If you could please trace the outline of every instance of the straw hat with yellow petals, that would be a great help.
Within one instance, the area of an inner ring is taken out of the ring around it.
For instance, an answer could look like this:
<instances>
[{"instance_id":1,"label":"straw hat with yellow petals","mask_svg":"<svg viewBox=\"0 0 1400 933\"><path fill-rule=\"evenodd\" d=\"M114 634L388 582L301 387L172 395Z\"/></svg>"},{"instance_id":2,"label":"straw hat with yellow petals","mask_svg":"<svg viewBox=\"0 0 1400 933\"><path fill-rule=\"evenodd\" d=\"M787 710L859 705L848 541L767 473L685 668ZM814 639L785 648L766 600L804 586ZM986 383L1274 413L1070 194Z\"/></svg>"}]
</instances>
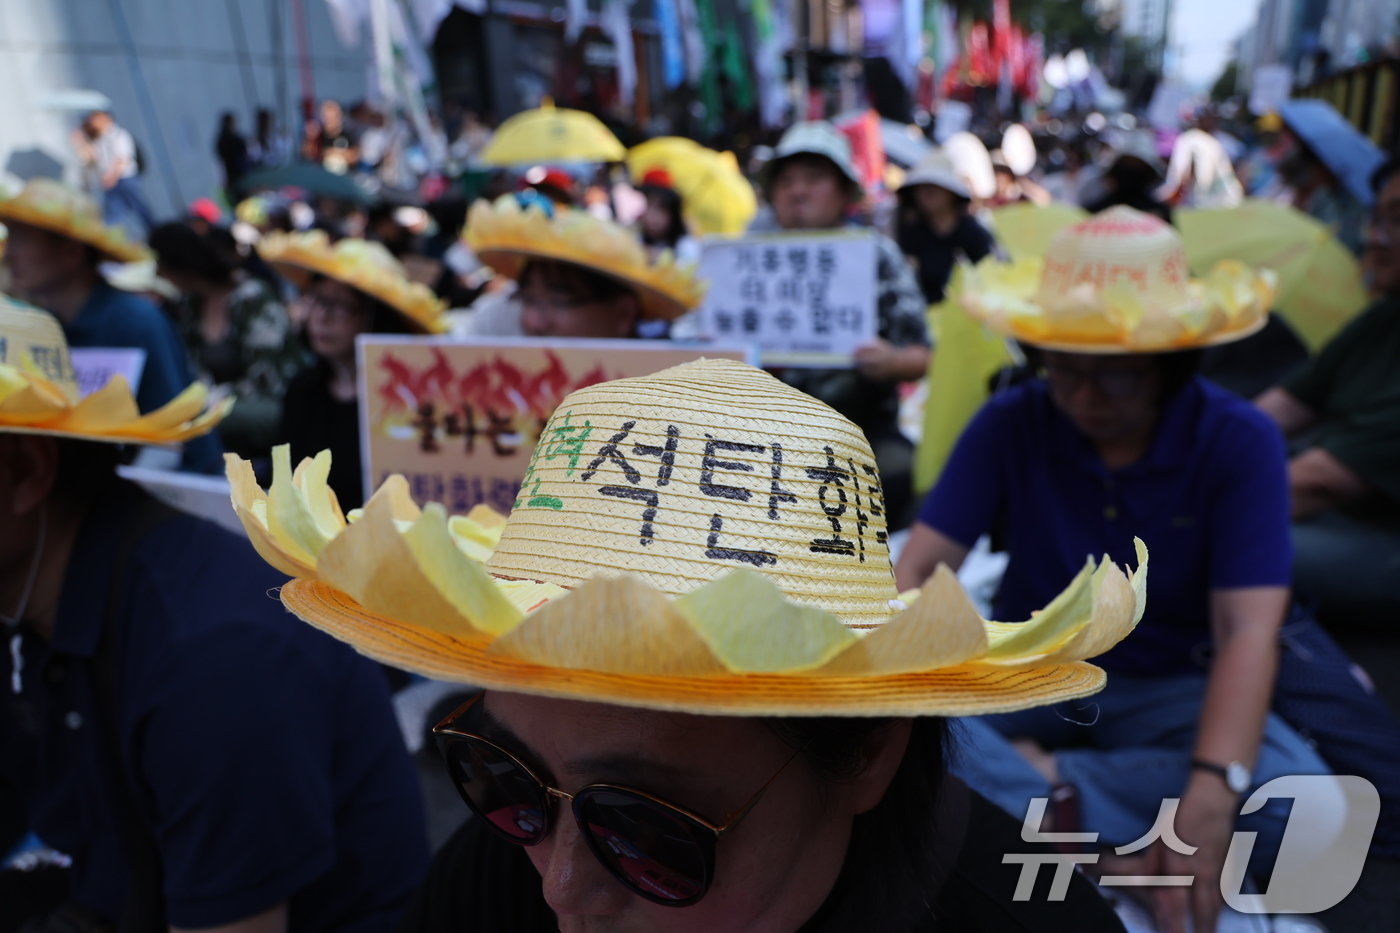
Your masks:
<instances>
[{"instance_id":1,"label":"straw hat with yellow petals","mask_svg":"<svg viewBox=\"0 0 1400 933\"><path fill-rule=\"evenodd\" d=\"M470 210L462 237L469 248L487 265L506 278L518 279L530 259L571 263L616 279L636 292L644 319L673 320L698 306L706 291L690 266L677 264L669 250L652 262L635 234L624 227L581 211L560 210L552 218L537 206L522 207L514 196L505 196L492 203L478 201Z\"/></svg>"},{"instance_id":2,"label":"straw hat with yellow petals","mask_svg":"<svg viewBox=\"0 0 1400 933\"><path fill-rule=\"evenodd\" d=\"M426 286L410 281L402 264L381 244L354 238L341 239L333 245L322 230L292 233L272 232L261 239L257 248L260 256L299 287L304 286L314 274L334 279L384 303L408 319L417 330L431 334L445 333L449 327L444 311L445 304Z\"/></svg>"},{"instance_id":3,"label":"straw hat with yellow petals","mask_svg":"<svg viewBox=\"0 0 1400 933\"><path fill-rule=\"evenodd\" d=\"M1172 227L1154 216L1125 207L1116 207L1064 229L1053 237L1044 257L1027 257L1006 264L990 257L968 270L964 283L964 308L976 318L1015 339L1043 348L1083 353L1147 353L1191 349L1232 342L1263 328L1274 299L1276 277L1271 271L1254 271L1238 261L1221 261L1201 280L1191 279L1180 237Z\"/></svg>"},{"instance_id":4,"label":"straw hat with yellow petals","mask_svg":"<svg viewBox=\"0 0 1400 933\"><path fill-rule=\"evenodd\" d=\"M1109 649L1130 631L1142 614L1147 553L1140 547L1136 572L1089 561L1068 588L1032 620L1009 624L982 620L952 573L942 567L921 590L898 595L892 576L879 478L863 432L833 410L756 369L733 361L701 360L649 376L603 383L574 392L563 401L544 430L509 520L483 508L453 519L438 504L417 508L402 477L391 476L348 525L327 485L329 453L291 468L285 447L274 452L274 482L264 494L247 462L228 457L235 509L259 553L293 578L280 594L290 611L375 659L426 675L495 689L656 709L720 715L958 715L1017 709L1095 693L1106 675L1085 660Z\"/></svg>"},{"instance_id":5,"label":"straw hat with yellow petals","mask_svg":"<svg viewBox=\"0 0 1400 933\"><path fill-rule=\"evenodd\" d=\"M0 197L0 222L19 223L49 231L91 246L108 259L121 263L139 262L151 258L149 250L143 245L131 240L123 229L104 224L97 204L84 194L52 179L37 178L28 182L18 194L11 197Z\"/></svg>"},{"instance_id":6,"label":"straw hat with yellow petals","mask_svg":"<svg viewBox=\"0 0 1400 933\"><path fill-rule=\"evenodd\" d=\"M122 375L115 375L107 385L81 399L63 331L55 318L46 312L24 306L0 294L0 432L42 434L86 440L119 443L162 444L177 443L202 435L215 427L233 406L232 398L206 411L208 398L204 385L196 382L162 408L140 415L132 390Z\"/></svg>"}]
</instances>

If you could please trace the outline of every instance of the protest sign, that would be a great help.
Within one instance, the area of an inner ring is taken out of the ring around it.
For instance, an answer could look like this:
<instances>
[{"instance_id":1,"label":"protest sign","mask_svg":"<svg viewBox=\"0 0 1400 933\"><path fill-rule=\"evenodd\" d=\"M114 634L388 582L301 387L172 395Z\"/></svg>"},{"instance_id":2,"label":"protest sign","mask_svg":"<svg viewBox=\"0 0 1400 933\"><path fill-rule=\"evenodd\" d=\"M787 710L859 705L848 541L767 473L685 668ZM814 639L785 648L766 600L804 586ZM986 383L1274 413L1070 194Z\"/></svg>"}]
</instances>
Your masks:
<instances>
[{"instance_id":1,"label":"protest sign","mask_svg":"<svg viewBox=\"0 0 1400 933\"><path fill-rule=\"evenodd\" d=\"M518 338L429 338L365 335L357 341L362 452L366 497L391 474L403 474L417 503L440 502L453 514L463 514L481 502L505 514L511 510L534 447L555 406L570 392L603 381L647 374L704 357L749 360L750 352L735 344L687 347L664 341L552 340L548 343Z\"/></svg>"},{"instance_id":2,"label":"protest sign","mask_svg":"<svg viewBox=\"0 0 1400 933\"><path fill-rule=\"evenodd\" d=\"M1260 65L1253 72L1248 105L1250 112L1259 115L1278 111L1290 98L1292 90L1292 70L1288 65Z\"/></svg>"},{"instance_id":3,"label":"protest sign","mask_svg":"<svg viewBox=\"0 0 1400 933\"><path fill-rule=\"evenodd\" d=\"M145 350L138 348L89 348L70 348L70 359L80 394L84 397L102 388L116 375L120 374L125 378L133 393L138 390L146 356Z\"/></svg>"},{"instance_id":4,"label":"protest sign","mask_svg":"<svg viewBox=\"0 0 1400 933\"><path fill-rule=\"evenodd\" d=\"M822 367L850 367L856 347L874 341L878 327L876 275L877 257L875 235L869 231L839 231L819 234L785 234L706 240L698 274L710 286L703 306L696 312L699 335L708 340L737 340L757 344L763 365Z\"/></svg>"}]
</instances>

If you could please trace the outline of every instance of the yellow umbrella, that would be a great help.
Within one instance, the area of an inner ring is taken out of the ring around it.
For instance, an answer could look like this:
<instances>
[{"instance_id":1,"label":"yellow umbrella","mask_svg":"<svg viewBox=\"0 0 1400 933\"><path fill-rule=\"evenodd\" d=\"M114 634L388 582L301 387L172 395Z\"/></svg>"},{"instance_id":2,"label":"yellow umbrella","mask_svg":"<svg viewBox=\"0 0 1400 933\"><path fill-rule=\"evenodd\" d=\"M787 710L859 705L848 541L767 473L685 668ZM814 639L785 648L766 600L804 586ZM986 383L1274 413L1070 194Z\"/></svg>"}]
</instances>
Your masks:
<instances>
[{"instance_id":1,"label":"yellow umbrella","mask_svg":"<svg viewBox=\"0 0 1400 933\"><path fill-rule=\"evenodd\" d=\"M1025 203L1016 203L994 209L991 214L994 236L1011 259L1043 257L1053 236L1061 230L1086 218L1088 213L1076 206L1060 203L1042 206Z\"/></svg>"},{"instance_id":2,"label":"yellow umbrella","mask_svg":"<svg viewBox=\"0 0 1400 933\"><path fill-rule=\"evenodd\" d=\"M627 153L626 162L633 181L639 181L647 172L658 169L664 170L675 179L686 168L696 164L708 150L693 140L683 137L668 136L649 139L631 148Z\"/></svg>"},{"instance_id":3,"label":"yellow umbrella","mask_svg":"<svg viewBox=\"0 0 1400 933\"><path fill-rule=\"evenodd\" d=\"M541 107L515 115L504 122L496 131L480 155L479 162L484 165L505 166L538 163L583 162L616 162L625 159L626 150L609 129L592 114L576 110L555 108L552 101L546 100Z\"/></svg>"},{"instance_id":4,"label":"yellow umbrella","mask_svg":"<svg viewBox=\"0 0 1400 933\"><path fill-rule=\"evenodd\" d=\"M753 187L740 170L733 152L715 152L706 150L695 173L676 177L676 184L682 196L685 218L697 234L735 236L743 233L757 211L757 198Z\"/></svg>"},{"instance_id":5,"label":"yellow umbrella","mask_svg":"<svg viewBox=\"0 0 1400 933\"><path fill-rule=\"evenodd\" d=\"M1236 259L1254 267L1271 269L1279 276L1275 307L1314 353L1323 346L1338 330L1369 303L1358 262L1325 225L1292 208L1264 201L1251 200L1230 209L1182 209L1176 216L1189 264L1194 274L1203 275L1220 260Z\"/></svg>"}]
</instances>

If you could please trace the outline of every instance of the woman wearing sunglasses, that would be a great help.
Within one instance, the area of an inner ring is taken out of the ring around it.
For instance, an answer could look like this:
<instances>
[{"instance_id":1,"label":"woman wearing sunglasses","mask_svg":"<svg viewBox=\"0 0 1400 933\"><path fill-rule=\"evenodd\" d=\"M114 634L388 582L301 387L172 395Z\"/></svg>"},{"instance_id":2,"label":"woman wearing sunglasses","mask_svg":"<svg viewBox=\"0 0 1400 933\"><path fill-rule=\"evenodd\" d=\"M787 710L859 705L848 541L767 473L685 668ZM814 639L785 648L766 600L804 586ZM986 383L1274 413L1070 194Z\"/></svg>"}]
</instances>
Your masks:
<instances>
[{"instance_id":1,"label":"woman wearing sunglasses","mask_svg":"<svg viewBox=\"0 0 1400 933\"><path fill-rule=\"evenodd\" d=\"M1132 627L1143 575L1105 564L1058 609L1016 628L984 622L949 572L900 597L893 586L879 476L861 430L828 407L748 365L702 360L650 376L595 385L567 396L545 428L508 521L482 509L449 522L439 506L415 507L401 478L390 478L349 526L324 514L324 474L313 464L263 499L243 464L230 464L236 508L259 552L295 578L280 591L294 613L386 663L482 687L435 728L439 751L472 817L441 851L402 929L429 931L914 931L1119 930L1114 914L1083 878L1067 870L1056 887L1044 872L1035 897L1017 897L1021 862L1055 853L948 773L946 715L1024 708L1100 690L1103 674L1084 660L1112 645ZM290 538L300 508L323 517L313 537Z\"/></svg>"}]
</instances>

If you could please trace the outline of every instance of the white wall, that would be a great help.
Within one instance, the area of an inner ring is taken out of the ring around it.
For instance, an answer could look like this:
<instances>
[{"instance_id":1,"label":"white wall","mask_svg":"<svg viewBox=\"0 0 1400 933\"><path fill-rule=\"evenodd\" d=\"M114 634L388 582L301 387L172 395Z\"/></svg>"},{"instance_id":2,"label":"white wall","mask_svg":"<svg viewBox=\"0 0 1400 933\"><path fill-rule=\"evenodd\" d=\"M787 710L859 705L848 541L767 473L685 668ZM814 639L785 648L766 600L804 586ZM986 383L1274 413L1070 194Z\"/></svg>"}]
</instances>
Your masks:
<instances>
[{"instance_id":1,"label":"white wall","mask_svg":"<svg viewBox=\"0 0 1400 933\"><path fill-rule=\"evenodd\" d=\"M222 179L212 148L220 112L231 109L245 135L252 130L254 110L263 105L291 121L292 136L299 134L300 77L290 0L0 0L0 127L0 174L21 179L37 174L60 174L74 182L79 176L67 138L80 117L44 111L40 101L54 91L77 88L102 90L113 102L116 119L136 136L144 151L148 168L141 184L158 215L173 215L196 197L216 194ZM348 101L366 96L369 48L343 49L331 28L324 0L304 0L315 95ZM282 30L282 63L287 100L278 100L278 57L274 51L274 24L280 19ZM146 105L117 14L125 15L136 52L135 65L150 96ZM244 46L235 25L241 20Z\"/></svg>"}]
</instances>

